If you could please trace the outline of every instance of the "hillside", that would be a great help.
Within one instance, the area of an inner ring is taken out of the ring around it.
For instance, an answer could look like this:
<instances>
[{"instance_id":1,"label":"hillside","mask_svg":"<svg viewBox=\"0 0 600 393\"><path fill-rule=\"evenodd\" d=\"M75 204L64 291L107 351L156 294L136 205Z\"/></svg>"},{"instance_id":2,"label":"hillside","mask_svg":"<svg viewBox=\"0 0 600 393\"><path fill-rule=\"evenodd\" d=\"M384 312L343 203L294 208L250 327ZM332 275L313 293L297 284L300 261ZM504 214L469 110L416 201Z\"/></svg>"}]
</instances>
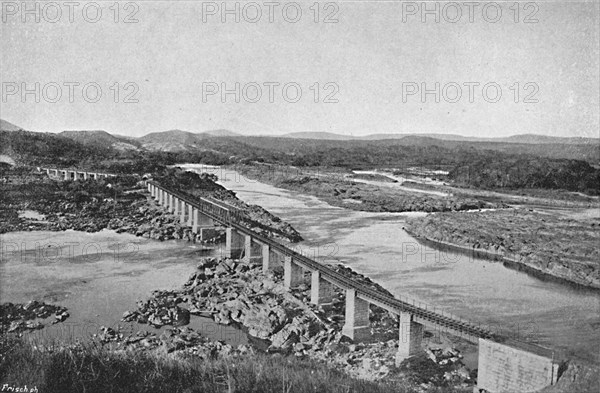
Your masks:
<instances>
[{"instance_id":1,"label":"hillside","mask_svg":"<svg viewBox=\"0 0 600 393\"><path fill-rule=\"evenodd\" d=\"M450 134L446 135L438 134L376 134L363 137L352 137L344 135L328 133L315 133L306 132L302 133L286 134L281 137L247 137L250 144L258 144L262 146L264 142L278 150L283 151L287 149L286 145L295 146L301 145L311 148L316 145L331 148L344 148L362 146L369 144L397 146L436 146L450 148L470 148L502 152L507 154L530 155L555 159L573 159L584 160L596 165L600 165L600 139L586 138L564 138L539 135L517 135L505 138L476 138Z\"/></svg>"},{"instance_id":2,"label":"hillside","mask_svg":"<svg viewBox=\"0 0 600 393\"><path fill-rule=\"evenodd\" d=\"M356 136L324 132L297 132L280 135L283 138L306 139L325 140L361 140L370 141L396 139L417 138L428 138L443 141L470 142L507 143L516 144L549 144L572 145L596 145L600 142L600 138L572 137L557 137L534 134L524 134L514 135L507 137L493 138L487 137L465 136L457 134L421 133L387 133L371 134L364 136Z\"/></svg>"},{"instance_id":3,"label":"hillside","mask_svg":"<svg viewBox=\"0 0 600 393\"><path fill-rule=\"evenodd\" d=\"M143 148L152 151L163 151L167 152L186 151L197 149L204 149L204 142L210 138L232 138L241 137L241 135L228 130L222 129L208 131L200 133L194 133L177 129L167 131L151 133L137 139Z\"/></svg>"},{"instance_id":4,"label":"hillside","mask_svg":"<svg viewBox=\"0 0 600 393\"><path fill-rule=\"evenodd\" d=\"M201 147L200 142L208 136L176 129L167 131L150 133L138 139L144 149L152 151L162 151L171 152L188 150Z\"/></svg>"},{"instance_id":5,"label":"hillside","mask_svg":"<svg viewBox=\"0 0 600 393\"><path fill-rule=\"evenodd\" d=\"M357 140L310 139L275 137L246 137L234 139L246 144L296 157L297 165L318 165L319 160L325 160L329 166L339 150L355 156L342 158L344 162L348 163L352 162L359 166L380 165L397 165L410 162L421 164L425 163L446 164L450 162L456 162L456 158L437 157L428 153L446 149L455 150L475 150L492 154L500 153L511 155L521 155L541 157L552 159L568 159L583 160L595 165L600 164L600 143L592 144L538 144L495 142L473 142L442 140L431 137L411 135L400 139L376 140L371 141ZM387 160L377 156L383 151L385 155L401 156L399 150L405 150L407 154L399 163L397 159ZM416 151L424 153L424 157L410 153ZM433 161L422 159L429 156Z\"/></svg>"},{"instance_id":6,"label":"hillside","mask_svg":"<svg viewBox=\"0 0 600 393\"><path fill-rule=\"evenodd\" d=\"M59 135L76 141L86 145L93 145L108 148L112 147L118 150L139 150L139 144L136 140L113 135L103 130L98 130L96 131L62 131Z\"/></svg>"},{"instance_id":7,"label":"hillside","mask_svg":"<svg viewBox=\"0 0 600 393\"><path fill-rule=\"evenodd\" d=\"M327 132L295 132L281 135L282 138L306 139L323 140L351 140L360 139L355 137L347 135L331 133Z\"/></svg>"},{"instance_id":8,"label":"hillside","mask_svg":"<svg viewBox=\"0 0 600 393\"><path fill-rule=\"evenodd\" d=\"M55 134L31 132L27 131L0 131L0 154L10 157L19 165L54 165L59 167L82 166L95 166L98 162L115 157L116 155L115 151L110 148L101 148L97 146L88 146L79 142Z\"/></svg>"},{"instance_id":9,"label":"hillside","mask_svg":"<svg viewBox=\"0 0 600 393\"><path fill-rule=\"evenodd\" d=\"M242 136L241 134L233 132L229 130L223 129L218 129L216 130L212 130L201 133L204 134L215 137L237 137Z\"/></svg>"},{"instance_id":10,"label":"hillside","mask_svg":"<svg viewBox=\"0 0 600 393\"><path fill-rule=\"evenodd\" d=\"M600 139L572 137L555 137L531 134L526 134L500 138L486 138L448 134L373 134L359 137L325 132L300 132L285 134L281 136L246 136L224 129L220 129L197 133L176 129L167 131L155 132L137 138L111 134L105 131L63 131L60 135L84 144L116 149L121 151L134 150L177 153L184 152L193 154L211 152L216 154L269 162L291 156L296 157L299 165L320 165L312 158L327 157L327 150L337 151L341 149L353 154L371 153L374 146L384 149L408 147L431 147L453 149L475 149L481 151L492 151L512 155L523 155L559 159L583 160L595 165L600 165ZM9 122L1 120L2 130L15 131L22 128ZM354 160L364 166L382 161L374 157Z\"/></svg>"},{"instance_id":11,"label":"hillside","mask_svg":"<svg viewBox=\"0 0 600 393\"><path fill-rule=\"evenodd\" d=\"M22 129L21 127L13 124L7 121L0 119L0 131L17 131Z\"/></svg>"},{"instance_id":12,"label":"hillside","mask_svg":"<svg viewBox=\"0 0 600 393\"><path fill-rule=\"evenodd\" d=\"M220 165L257 162L305 167L323 166L350 169L366 169L387 168L401 171L414 166L449 171L448 180L458 186L488 189L513 189L528 188L566 190L598 195L600 180L600 144L575 144L576 138L563 138L565 143L546 143L560 138L532 136L515 136L512 140L539 141L544 143L472 142L461 140L443 140L428 136L409 135L400 139L372 140L310 139L295 137L257 137L239 136L227 130L218 130L202 133L195 133L179 130L149 133L141 138L119 137L104 131L66 131L58 135L19 131L2 131L0 153L12 159L18 164L91 165L97 167L105 166L119 172L148 167L150 158L154 165L170 165L184 162ZM336 138L340 135L319 133L315 135ZM18 127L5 122L8 129ZM308 136L313 134L301 133L295 136Z\"/></svg>"}]
</instances>

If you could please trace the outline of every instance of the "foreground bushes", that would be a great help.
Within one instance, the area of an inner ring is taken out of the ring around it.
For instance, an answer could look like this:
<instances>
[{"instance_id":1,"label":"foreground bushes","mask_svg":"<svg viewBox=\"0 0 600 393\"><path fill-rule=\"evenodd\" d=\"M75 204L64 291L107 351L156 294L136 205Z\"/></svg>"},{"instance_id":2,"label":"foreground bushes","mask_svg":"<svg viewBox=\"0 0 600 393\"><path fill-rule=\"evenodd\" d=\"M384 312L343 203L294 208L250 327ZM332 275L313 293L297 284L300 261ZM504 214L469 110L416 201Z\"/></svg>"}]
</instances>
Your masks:
<instances>
[{"instance_id":1,"label":"foreground bushes","mask_svg":"<svg viewBox=\"0 0 600 393\"><path fill-rule=\"evenodd\" d=\"M89 345L75 349L57 348L51 351L42 351L20 341L3 348L0 360L0 385L7 384L14 386L36 386L40 392L54 393L84 392L88 393L125 392L171 393L176 392L194 393L205 392L320 392L370 392L409 392L414 391L403 386L402 382L376 383L356 380L316 362L281 356L260 354L246 357L207 359L189 356L185 358L161 353L113 351L104 347Z\"/></svg>"}]
</instances>

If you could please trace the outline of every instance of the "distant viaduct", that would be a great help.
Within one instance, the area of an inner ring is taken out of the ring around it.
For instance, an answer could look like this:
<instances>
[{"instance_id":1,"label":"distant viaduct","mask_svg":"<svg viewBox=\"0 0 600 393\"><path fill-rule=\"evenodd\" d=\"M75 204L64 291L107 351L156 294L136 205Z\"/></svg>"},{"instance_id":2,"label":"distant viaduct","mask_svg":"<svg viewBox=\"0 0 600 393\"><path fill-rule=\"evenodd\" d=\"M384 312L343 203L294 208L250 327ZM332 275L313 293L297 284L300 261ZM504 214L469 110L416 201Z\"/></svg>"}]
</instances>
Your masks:
<instances>
[{"instance_id":1,"label":"distant viaduct","mask_svg":"<svg viewBox=\"0 0 600 393\"><path fill-rule=\"evenodd\" d=\"M95 180L103 178L115 177L117 175L113 174L100 172L93 171L95 172L70 169L60 169L37 167L38 171L42 172L46 172L48 176L52 176L57 177L63 180L80 180L95 179Z\"/></svg>"}]
</instances>

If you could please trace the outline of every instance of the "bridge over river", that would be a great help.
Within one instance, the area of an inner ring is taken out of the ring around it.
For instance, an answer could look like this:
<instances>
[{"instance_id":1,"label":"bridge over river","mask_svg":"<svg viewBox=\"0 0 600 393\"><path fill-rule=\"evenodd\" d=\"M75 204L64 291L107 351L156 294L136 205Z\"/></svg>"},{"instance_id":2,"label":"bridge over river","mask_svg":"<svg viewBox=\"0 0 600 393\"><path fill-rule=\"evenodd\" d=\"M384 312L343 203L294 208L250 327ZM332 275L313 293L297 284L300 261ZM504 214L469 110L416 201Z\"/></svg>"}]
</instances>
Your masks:
<instances>
[{"instance_id":1,"label":"bridge over river","mask_svg":"<svg viewBox=\"0 0 600 393\"><path fill-rule=\"evenodd\" d=\"M354 341L364 340L370 335L369 306L374 304L399 317L399 335L397 357L398 362L415 355L420 351L425 326L458 336L479 346L478 376L476 390L495 392L534 392L557 381L559 365L550 350L530 344L520 343L498 335L486 327L440 311L405 298L396 298L388 293L369 286L295 251L273 239L261 235L250 229L248 220L236 207L215 199L194 197L179 191L169 189L152 180L146 180L145 184L149 193L157 202L171 213L180 217L180 223L191 227L193 232L203 237L206 231L215 233L215 226L226 227L225 257L242 259L250 263L260 260L264 272L272 268L278 263L284 265L284 287L291 288L301 284L306 270L311 276L311 304L324 305L332 302L335 286L345 291L345 322L342 333ZM66 180L107 178L115 175L93 172L40 168L50 176L54 175Z\"/></svg>"},{"instance_id":2,"label":"bridge over river","mask_svg":"<svg viewBox=\"0 0 600 393\"><path fill-rule=\"evenodd\" d=\"M202 235L204 230L214 230L215 224L226 228L225 257L245 259L248 263L260 258L264 272L274 267L276 261L282 262L284 270L284 285L290 289L300 284L306 270L311 274L311 303L323 306L333 300L333 286L340 288L346 293L345 322L342 333L354 341L362 340L370 336L369 305L374 304L399 317L399 333L397 361L416 355L421 349L424 326L449 333L479 345L478 389L491 392L532 392L555 383L558 377L558 364L549 350L531 344L519 343L496 334L486 327L443 312L433 310L429 307L407 299L397 298L385 292L377 290L293 250L277 241L259 234L248 227L243 215L236 207L215 199L193 197L182 192L163 187L157 182L150 180L145 183L153 198L172 213L180 216L180 222L191 226L193 232Z\"/></svg>"}]
</instances>

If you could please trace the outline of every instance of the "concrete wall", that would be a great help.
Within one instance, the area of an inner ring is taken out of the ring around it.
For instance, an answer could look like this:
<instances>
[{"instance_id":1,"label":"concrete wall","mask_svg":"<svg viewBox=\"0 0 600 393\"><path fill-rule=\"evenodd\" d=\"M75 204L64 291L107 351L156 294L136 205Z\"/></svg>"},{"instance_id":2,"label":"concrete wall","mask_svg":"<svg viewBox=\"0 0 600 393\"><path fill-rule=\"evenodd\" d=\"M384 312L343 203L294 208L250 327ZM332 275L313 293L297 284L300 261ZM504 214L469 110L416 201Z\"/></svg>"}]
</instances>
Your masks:
<instances>
[{"instance_id":1,"label":"concrete wall","mask_svg":"<svg viewBox=\"0 0 600 393\"><path fill-rule=\"evenodd\" d=\"M557 371L559 365L554 365L552 359L517 348L483 339L479 339L478 388L492 393L507 392L513 393L518 392L535 392L552 383L557 378L553 378Z\"/></svg>"}]
</instances>

